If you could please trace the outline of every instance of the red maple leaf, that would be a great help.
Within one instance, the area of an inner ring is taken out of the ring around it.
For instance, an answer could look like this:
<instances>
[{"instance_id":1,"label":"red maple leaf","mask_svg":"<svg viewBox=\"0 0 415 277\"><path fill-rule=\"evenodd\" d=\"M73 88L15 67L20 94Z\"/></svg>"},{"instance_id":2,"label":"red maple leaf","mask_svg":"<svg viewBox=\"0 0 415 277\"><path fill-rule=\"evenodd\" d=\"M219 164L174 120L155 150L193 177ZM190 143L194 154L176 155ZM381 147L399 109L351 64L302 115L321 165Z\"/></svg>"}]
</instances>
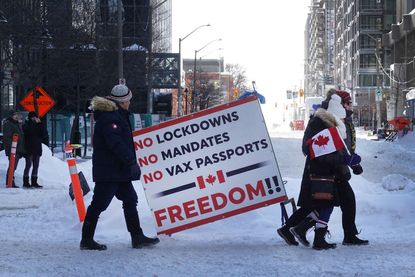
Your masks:
<instances>
[{"instance_id":1,"label":"red maple leaf","mask_svg":"<svg viewBox=\"0 0 415 277\"><path fill-rule=\"evenodd\" d=\"M327 136L319 135L315 141L314 139L314 144L319 145L317 146L322 146L324 147L329 141L329 137Z\"/></svg>"},{"instance_id":2,"label":"red maple leaf","mask_svg":"<svg viewBox=\"0 0 415 277\"><path fill-rule=\"evenodd\" d=\"M211 175L210 173L207 179L204 180L207 182L212 185L215 181L216 179L216 177Z\"/></svg>"}]
</instances>

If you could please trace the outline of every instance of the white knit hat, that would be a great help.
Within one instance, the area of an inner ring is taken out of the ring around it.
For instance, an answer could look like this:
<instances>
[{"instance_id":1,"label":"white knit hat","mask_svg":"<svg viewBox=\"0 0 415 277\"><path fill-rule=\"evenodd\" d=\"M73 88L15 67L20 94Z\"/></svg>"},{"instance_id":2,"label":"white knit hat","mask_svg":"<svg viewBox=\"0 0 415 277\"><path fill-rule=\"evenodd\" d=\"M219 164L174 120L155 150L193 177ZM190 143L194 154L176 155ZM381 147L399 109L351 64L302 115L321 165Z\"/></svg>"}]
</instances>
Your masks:
<instances>
[{"instance_id":1,"label":"white knit hat","mask_svg":"<svg viewBox=\"0 0 415 277\"><path fill-rule=\"evenodd\" d=\"M328 105L327 112L328 112L336 116L341 119L345 118L346 117L346 113L345 109L341 104L341 98L339 95L335 94L334 93L331 97L331 98Z\"/></svg>"},{"instance_id":2,"label":"white knit hat","mask_svg":"<svg viewBox=\"0 0 415 277\"><path fill-rule=\"evenodd\" d=\"M113 87L111 91L111 95L106 98L108 98L113 100L117 102L125 102L130 101L132 97L132 93L131 90L129 90L127 86L120 84L118 84Z\"/></svg>"}]
</instances>

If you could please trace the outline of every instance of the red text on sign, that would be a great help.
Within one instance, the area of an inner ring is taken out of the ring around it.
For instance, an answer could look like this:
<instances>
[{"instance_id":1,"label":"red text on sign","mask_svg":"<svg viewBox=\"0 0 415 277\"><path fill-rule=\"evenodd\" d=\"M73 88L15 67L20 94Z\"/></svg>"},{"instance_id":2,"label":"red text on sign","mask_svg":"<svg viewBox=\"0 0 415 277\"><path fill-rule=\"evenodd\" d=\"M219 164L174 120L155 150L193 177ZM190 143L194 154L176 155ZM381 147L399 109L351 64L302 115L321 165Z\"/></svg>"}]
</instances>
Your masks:
<instances>
[{"instance_id":1,"label":"red text on sign","mask_svg":"<svg viewBox=\"0 0 415 277\"><path fill-rule=\"evenodd\" d=\"M166 221L172 224L188 219L206 214L223 209L228 205L238 205L244 202L248 202L253 200L257 197L264 197L267 195L262 180L259 180L255 186L247 184L243 187L233 187L227 194L221 193L215 193L208 196L204 196L194 200L190 200L178 205L173 205L166 208L160 209L154 212L155 217L158 227L161 227Z\"/></svg>"},{"instance_id":2,"label":"red text on sign","mask_svg":"<svg viewBox=\"0 0 415 277\"><path fill-rule=\"evenodd\" d=\"M163 174L162 172L158 170L153 173L143 174L143 180L146 185L147 183L161 180L163 178Z\"/></svg>"},{"instance_id":3,"label":"red text on sign","mask_svg":"<svg viewBox=\"0 0 415 277\"><path fill-rule=\"evenodd\" d=\"M151 147L153 144L153 140L150 138L146 138L143 140L134 141L135 150L137 151L138 149L142 149L146 147Z\"/></svg>"},{"instance_id":4,"label":"red text on sign","mask_svg":"<svg viewBox=\"0 0 415 277\"><path fill-rule=\"evenodd\" d=\"M151 154L151 155L144 157L141 158L141 157L138 158L138 162L140 166L141 167L149 165L149 163L153 164L157 163L158 159L158 156L154 154Z\"/></svg>"}]
</instances>

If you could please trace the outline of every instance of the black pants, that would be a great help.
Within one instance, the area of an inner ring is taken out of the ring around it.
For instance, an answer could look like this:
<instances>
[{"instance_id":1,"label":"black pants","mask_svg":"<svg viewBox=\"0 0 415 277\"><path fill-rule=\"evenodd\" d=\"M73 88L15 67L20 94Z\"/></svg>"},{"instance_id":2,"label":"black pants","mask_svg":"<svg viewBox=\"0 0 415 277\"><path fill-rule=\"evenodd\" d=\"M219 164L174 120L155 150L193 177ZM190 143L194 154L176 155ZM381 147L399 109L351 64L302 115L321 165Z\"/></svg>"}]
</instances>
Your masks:
<instances>
[{"instance_id":1,"label":"black pants","mask_svg":"<svg viewBox=\"0 0 415 277\"><path fill-rule=\"evenodd\" d=\"M15 160L14 171L15 171L18 165L19 160L21 157L21 155L17 154L15 156ZM6 173L6 185L7 187L8 179L8 174L10 167L10 156L8 156L9 161L9 165ZM13 176L13 184L14 182L14 174Z\"/></svg>"},{"instance_id":2,"label":"black pants","mask_svg":"<svg viewBox=\"0 0 415 277\"><path fill-rule=\"evenodd\" d=\"M131 233L142 233L139 220L137 209L138 198L135 190L131 182L114 183L110 182L96 182L94 190L93 198L91 203L87 210L85 222L96 222L103 211L105 211L111 202L114 196L118 199L123 202L123 207L124 215L128 231Z\"/></svg>"},{"instance_id":3,"label":"black pants","mask_svg":"<svg viewBox=\"0 0 415 277\"><path fill-rule=\"evenodd\" d=\"M26 162L23 176L28 178L30 169L32 166L33 163L33 167L31 175L32 177L36 177L38 176L38 172L40 157L39 155L29 155L29 154L25 156L25 162Z\"/></svg>"},{"instance_id":4,"label":"black pants","mask_svg":"<svg viewBox=\"0 0 415 277\"><path fill-rule=\"evenodd\" d=\"M340 207L342 211L342 222L344 233L354 235L358 233L355 223L356 211L356 202L354 193L352 188L347 181L338 186L339 196Z\"/></svg>"}]
</instances>

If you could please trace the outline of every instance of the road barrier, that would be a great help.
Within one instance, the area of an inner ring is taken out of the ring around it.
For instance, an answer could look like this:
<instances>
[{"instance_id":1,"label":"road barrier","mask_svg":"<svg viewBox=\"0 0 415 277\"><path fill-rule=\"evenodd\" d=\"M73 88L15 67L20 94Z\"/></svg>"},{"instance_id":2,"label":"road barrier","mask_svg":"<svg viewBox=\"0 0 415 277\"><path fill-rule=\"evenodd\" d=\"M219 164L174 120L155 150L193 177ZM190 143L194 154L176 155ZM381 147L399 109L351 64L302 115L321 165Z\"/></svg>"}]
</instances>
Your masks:
<instances>
[{"instance_id":1,"label":"road barrier","mask_svg":"<svg viewBox=\"0 0 415 277\"><path fill-rule=\"evenodd\" d=\"M14 134L12 140L11 151L9 159L9 166L7 182L7 187L10 188L12 187L14 176L15 166L16 152L17 144L19 137L17 134Z\"/></svg>"},{"instance_id":2,"label":"road barrier","mask_svg":"<svg viewBox=\"0 0 415 277\"><path fill-rule=\"evenodd\" d=\"M82 190L81 187L77 169L76 164L76 160L74 157L73 153L73 149L72 147L68 147L66 148L65 149L65 154L68 166L71 179L72 183L73 191L75 197L75 201L77 209L80 222L83 222L85 218L86 213Z\"/></svg>"}]
</instances>

